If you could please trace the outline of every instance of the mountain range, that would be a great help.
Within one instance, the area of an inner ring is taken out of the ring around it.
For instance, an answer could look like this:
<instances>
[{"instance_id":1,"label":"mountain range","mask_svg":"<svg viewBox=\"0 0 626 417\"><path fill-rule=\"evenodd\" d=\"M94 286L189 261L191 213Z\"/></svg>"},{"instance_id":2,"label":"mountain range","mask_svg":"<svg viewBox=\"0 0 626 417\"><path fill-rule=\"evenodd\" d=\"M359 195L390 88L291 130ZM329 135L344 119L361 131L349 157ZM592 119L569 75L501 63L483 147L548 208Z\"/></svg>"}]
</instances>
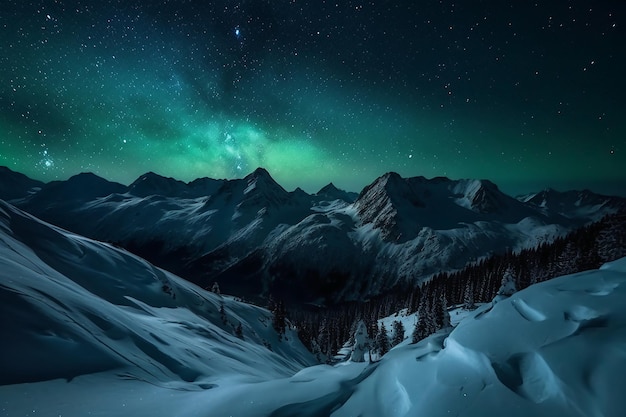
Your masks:
<instances>
[{"instance_id":1,"label":"mountain range","mask_svg":"<svg viewBox=\"0 0 626 417\"><path fill-rule=\"evenodd\" d=\"M548 242L578 227L625 208L626 199L596 194L586 190L562 192L547 190L515 198L504 193L489 180L453 180L441 177L430 179L422 177L403 178L395 173L388 173L378 178L358 194L340 190L331 183L312 195L300 189L288 192L276 182L266 170L259 168L244 178L231 180L201 178L188 183L150 173L144 174L128 186L106 180L90 173L79 174L65 181L39 182L3 167L0 171L0 198L39 218L76 233L123 247L206 288L216 280L225 291L247 297L272 295L298 302L326 303L367 298L405 281L419 282L440 271L456 269L485 256Z\"/></svg>"}]
</instances>

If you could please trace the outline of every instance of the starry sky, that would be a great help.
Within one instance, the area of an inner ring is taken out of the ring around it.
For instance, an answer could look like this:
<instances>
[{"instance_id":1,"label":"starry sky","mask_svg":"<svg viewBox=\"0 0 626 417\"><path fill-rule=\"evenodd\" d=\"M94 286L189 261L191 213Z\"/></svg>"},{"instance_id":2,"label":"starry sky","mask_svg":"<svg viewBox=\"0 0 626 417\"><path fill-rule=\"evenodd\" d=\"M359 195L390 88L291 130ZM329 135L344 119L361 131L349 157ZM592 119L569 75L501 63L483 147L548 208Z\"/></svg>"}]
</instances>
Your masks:
<instances>
[{"instance_id":1,"label":"starry sky","mask_svg":"<svg viewBox=\"0 0 626 417\"><path fill-rule=\"evenodd\" d=\"M558 189L589 188L598 192L626 195L626 3L620 0L469 1L397 0L214 0L41 1L3 0L0 6L0 164L47 182L87 171L127 184L148 170L187 181L200 177L240 178L262 165L288 190L299 186L312 193L331 181L341 188L357 191L388 170L409 176L491 179L511 195L552 187Z\"/></svg>"}]
</instances>

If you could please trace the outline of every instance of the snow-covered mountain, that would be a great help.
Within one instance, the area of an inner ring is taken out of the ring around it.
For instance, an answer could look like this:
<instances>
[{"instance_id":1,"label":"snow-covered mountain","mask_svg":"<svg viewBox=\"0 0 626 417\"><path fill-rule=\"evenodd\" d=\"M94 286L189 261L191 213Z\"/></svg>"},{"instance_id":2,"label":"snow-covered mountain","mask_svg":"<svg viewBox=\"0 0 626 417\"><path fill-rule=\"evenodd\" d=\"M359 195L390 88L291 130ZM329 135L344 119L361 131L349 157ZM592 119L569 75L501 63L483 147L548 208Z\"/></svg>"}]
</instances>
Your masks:
<instances>
[{"instance_id":1,"label":"snow-covered mountain","mask_svg":"<svg viewBox=\"0 0 626 417\"><path fill-rule=\"evenodd\" d=\"M139 381L168 390L201 391L214 387L217 380L229 379L247 383L261 379L286 377L314 361L291 329L281 338L272 327L271 313L264 309L237 301L232 297L208 292L125 251L62 230L42 222L0 200L0 370L0 385L35 383L63 379L68 383L83 376L105 372L118 381ZM0 408L6 413L6 396L1 395Z\"/></svg>"},{"instance_id":2,"label":"snow-covered mountain","mask_svg":"<svg viewBox=\"0 0 626 417\"><path fill-rule=\"evenodd\" d=\"M445 178L403 178L393 172L381 176L358 195L339 190L331 183L312 196L299 189L289 192L276 183L267 171L260 168L242 179L230 180L201 179L187 183L149 173L142 176L128 187L104 180L91 174L81 174L66 181L48 183L11 199L11 203L45 220L88 237L116 243L205 287L217 279L226 291L251 297L270 292L293 299L318 302L368 297L403 280L421 280L439 271L460 268L472 260L508 249L514 250L548 241L600 216L618 210L626 200L614 197L611 204L598 204L595 198L577 200L577 205L561 205L553 209L551 204L539 204L532 198L520 201L501 192L495 184L485 180L452 180Z\"/></svg>"},{"instance_id":3,"label":"snow-covered mountain","mask_svg":"<svg viewBox=\"0 0 626 417\"><path fill-rule=\"evenodd\" d=\"M518 198L521 201L552 212L558 213L566 217L573 218L585 217L590 219L597 220L608 213L626 209L626 202L623 198L619 198L597 194L588 190L560 192L552 189L547 189L540 192L522 196Z\"/></svg>"},{"instance_id":4,"label":"snow-covered mountain","mask_svg":"<svg viewBox=\"0 0 626 417\"><path fill-rule=\"evenodd\" d=\"M339 189L331 182L319 190L315 195L328 201L340 200L351 203L355 201L358 197L357 193L345 191Z\"/></svg>"},{"instance_id":5,"label":"snow-covered mountain","mask_svg":"<svg viewBox=\"0 0 626 417\"><path fill-rule=\"evenodd\" d=\"M124 251L61 230L41 222L0 201L0 367L0 409L3 415L81 416L90 415L120 416L149 415L156 417L289 416L334 416L390 417L423 415L472 417L496 415L519 416L621 416L626 405L622 389L626 383L626 302L626 258L606 265L602 269L561 277L530 287L492 305L485 305L459 322L456 328L447 328L414 345L405 340L375 363L361 362L311 366L311 358L290 331L281 341L271 326L269 312L225 296L209 293ZM235 328L241 323L243 338L237 336Z\"/></svg>"}]
</instances>

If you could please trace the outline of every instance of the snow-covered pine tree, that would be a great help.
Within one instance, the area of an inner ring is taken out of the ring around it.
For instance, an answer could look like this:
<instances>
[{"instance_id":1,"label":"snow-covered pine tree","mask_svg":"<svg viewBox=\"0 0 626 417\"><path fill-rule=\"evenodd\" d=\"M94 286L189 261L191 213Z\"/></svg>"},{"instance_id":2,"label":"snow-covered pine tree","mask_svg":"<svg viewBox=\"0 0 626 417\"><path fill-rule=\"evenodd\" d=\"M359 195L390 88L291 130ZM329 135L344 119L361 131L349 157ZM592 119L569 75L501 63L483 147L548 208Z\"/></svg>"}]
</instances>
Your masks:
<instances>
[{"instance_id":1,"label":"snow-covered pine tree","mask_svg":"<svg viewBox=\"0 0 626 417\"><path fill-rule=\"evenodd\" d=\"M359 320L354 335L353 339L353 344L351 356L351 360L354 362L365 362L365 354L369 349L370 343L369 338L367 332L367 328L363 320Z\"/></svg>"},{"instance_id":2,"label":"snow-covered pine tree","mask_svg":"<svg viewBox=\"0 0 626 417\"><path fill-rule=\"evenodd\" d=\"M393 322L393 334L392 339L391 346L395 346L402 342L404 340L405 330L403 325L401 321L397 320Z\"/></svg>"},{"instance_id":3,"label":"snow-covered pine tree","mask_svg":"<svg viewBox=\"0 0 626 417\"><path fill-rule=\"evenodd\" d=\"M435 327L435 331L440 329L449 327L451 326L449 314L447 310L447 301L444 289L442 287L438 292L435 297L432 309L433 314L434 318Z\"/></svg>"},{"instance_id":4,"label":"snow-covered pine tree","mask_svg":"<svg viewBox=\"0 0 626 417\"><path fill-rule=\"evenodd\" d=\"M574 243L570 241L565 243L563 248L557 257L558 275L564 275L571 274L577 271L577 261L580 255L579 252L580 248L577 248Z\"/></svg>"},{"instance_id":5,"label":"snow-covered pine tree","mask_svg":"<svg viewBox=\"0 0 626 417\"><path fill-rule=\"evenodd\" d=\"M390 350L389 339L388 341L387 331L383 322L381 324L376 340L376 344L379 357L383 356Z\"/></svg>"},{"instance_id":6,"label":"snow-covered pine tree","mask_svg":"<svg viewBox=\"0 0 626 417\"><path fill-rule=\"evenodd\" d=\"M272 322L273 327L279 335L283 335L285 333L286 323L286 310L284 304L280 301L274 304L275 307L272 311L273 315Z\"/></svg>"},{"instance_id":7,"label":"snow-covered pine tree","mask_svg":"<svg viewBox=\"0 0 626 417\"><path fill-rule=\"evenodd\" d=\"M472 281L468 280L465 286L464 294L463 298L464 308L468 310L473 310L476 308L474 296L474 286Z\"/></svg>"},{"instance_id":8,"label":"snow-covered pine tree","mask_svg":"<svg viewBox=\"0 0 626 417\"><path fill-rule=\"evenodd\" d=\"M435 331L435 327L432 318L432 314L430 310L424 310L422 316L421 314L415 326L414 330L412 334L412 343L416 343L423 339L427 337Z\"/></svg>"},{"instance_id":9,"label":"snow-covered pine tree","mask_svg":"<svg viewBox=\"0 0 626 417\"><path fill-rule=\"evenodd\" d=\"M215 281L211 289L212 292L219 295L221 294L219 284Z\"/></svg>"},{"instance_id":10,"label":"snow-covered pine tree","mask_svg":"<svg viewBox=\"0 0 626 417\"><path fill-rule=\"evenodd\" d=\"M421 340L428 336L434 332L436 327L433 319L433 315L430 301L425 295L425 293L422 293L422 297L419 306L417 314L418 316L418 320L413 331L412 336L412 343L416 343Z\"/></svg>"},{"instance_id":11,"label":"snow-covered pine tree","mask_svg":"<svg viewBox=\"0 0 626 417\"><path fill-rule=\"evenodd\" d=\"M412 333L411 334L411 343L414 344L421 340L419 332L420 330L418 326L419 326L419 323L417 319L414 324Z\"/></svg>"},{"instance_id":12,"label":"snow-covered pine tree","mask_svg":"<svg viewBox=\"0 0 626 417\"><path fill-rule=\"evenodd\" d=\"M310 343L311 343L311 351L312 353L315 357L318 362L322 362L322 352L317 340L313 338Z\"/></svg>"},{"instance_id":13,"label":"snow-covered pine tree","mask_svg":"<svg viewBox=\"0 0 626 417\"><path fill-rule=\"evenodd\" d=\"M621 257L626 256L626 212L619 212L605 217L602 223L603 227L599 231L596 240L597 252L602 262L608 262L613 261Z\"/></svg>"},{"instance_id":14,"label":"snow-covered pine tree","mask_svg":"<svg viewBox=\"0 0 626 417\"><path fill-rule=\"evenodd\" d=\"M244 339L242 325L240 321L235 329L235 336L241 339Z\"/></svg>"},{"instance_id":15,"label":"snow-covered pine tree","mask_svg":"<svg viewBox=\"0 0 626 417\"><path fill-rule=\"evenodd\" d=\"M497 292L497 295L508 297L512 295L517 291L516 286L516 279L514 273L513 268L509 266L506 269L503 274L500 287Z\"/></svg>"},{"instance_id":16,"label":"snow-covered pine tree","mask_svg":"<svg viewBox=\"0 0 626 417\"><path fill-rule=\"evenodd\" d=\"M330 337L329 323L325 318L320 326L319 333L317 339L317 343L319 347L320 351L323 355L329 355L330 345Z\"/></svg>"}]
</instances>

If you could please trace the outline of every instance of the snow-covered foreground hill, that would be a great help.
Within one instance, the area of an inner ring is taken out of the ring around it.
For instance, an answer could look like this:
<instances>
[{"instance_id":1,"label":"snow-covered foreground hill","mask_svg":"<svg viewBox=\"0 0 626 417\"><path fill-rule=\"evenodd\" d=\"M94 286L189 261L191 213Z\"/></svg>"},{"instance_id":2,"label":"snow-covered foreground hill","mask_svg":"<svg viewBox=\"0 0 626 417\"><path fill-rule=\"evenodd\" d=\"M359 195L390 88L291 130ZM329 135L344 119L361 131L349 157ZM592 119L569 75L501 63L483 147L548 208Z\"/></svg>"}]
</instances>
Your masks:
<instances>
[{"instance_id":1,"label":"snow-covered foreground hill","mask_svg":"<svg viewBox=\"0 0 626 417\"><path fill-rule=\"evenodd\" d=\"M310 367L310 356L290 333L281 343L272 329L268 311L206 292L127 253L48 226L0 202L0 415L5 416L218 416L490 416L622 416L626 405L626 258L598 270L559 278L531 287L493 306L484 306L460 322L452 332L441 332L413 346L404 341L375 364L346 362L334 367L323 365ZM241 322L244 340L235 337L234 327ZM225 321L218 311L224 303ZM263 345L271 344L273 353Z\"/></svg>"},{"instance_id":2,"label":"snow-covered foreground hill","mask_svg":"<svg viewBox=\"0 0 626 417\"><path fill-rule=\"evenodd\" d=\"M41 411L39 415L87 415L83 411L101 401L104 413L116 408L116 385L120 390L150 388L155 395L167 398L167 392L198 392L233 383L242 384L289 376L303 367L313 363L313 357L301 344L291 329L280 339L272 327L271 315L267 310L203 290L124 251L52 227L0 201L0 386L0 415L15 415L15 410L23 406ZM51 413L53 401L61 401L63 411ZM82 391L94 379L99 381L90 394Z\"/></svg>"}]
</instances>

